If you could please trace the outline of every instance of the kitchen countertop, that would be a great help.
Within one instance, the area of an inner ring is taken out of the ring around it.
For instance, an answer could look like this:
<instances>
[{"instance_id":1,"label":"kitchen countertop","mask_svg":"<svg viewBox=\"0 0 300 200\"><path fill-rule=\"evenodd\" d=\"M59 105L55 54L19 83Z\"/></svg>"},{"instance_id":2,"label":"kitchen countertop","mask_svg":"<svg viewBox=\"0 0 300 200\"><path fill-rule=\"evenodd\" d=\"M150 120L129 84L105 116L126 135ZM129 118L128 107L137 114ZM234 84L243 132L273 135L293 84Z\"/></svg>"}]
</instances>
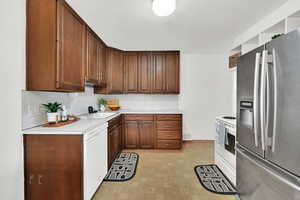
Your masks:
<instances>
[{"instance_id":1,"label":"kitchen countertop","mask_svg":"<svg viewBox=\"0 0 300 200\"><path fill-rule=\"evenodd\" d=\"M123 114L182 114L182 111L178 110L167 109L163 109L157 110L158 109L148 110L134 110L124 109L119 111Z\"/></svg>"},{"instance_id":2,"label":"kitchen countertop","mask_svg":"<svg viewBox=\"0 0 300 200\"><path fill-rule=\"evenodd\" d=\"M99 126L103 125L113 118L118 116L122 114L182 114L182 112L178 110L124 110L126 109L115 112L111 112L115 114L106 118L99 119L91 118L88 114L80 115L80 120L71 124L59 127L44 127L40 126L24 130L23 129L23 134L58 134L56 135L62 134L83 135L89 131Z\"/></svg>"}]
</instances>

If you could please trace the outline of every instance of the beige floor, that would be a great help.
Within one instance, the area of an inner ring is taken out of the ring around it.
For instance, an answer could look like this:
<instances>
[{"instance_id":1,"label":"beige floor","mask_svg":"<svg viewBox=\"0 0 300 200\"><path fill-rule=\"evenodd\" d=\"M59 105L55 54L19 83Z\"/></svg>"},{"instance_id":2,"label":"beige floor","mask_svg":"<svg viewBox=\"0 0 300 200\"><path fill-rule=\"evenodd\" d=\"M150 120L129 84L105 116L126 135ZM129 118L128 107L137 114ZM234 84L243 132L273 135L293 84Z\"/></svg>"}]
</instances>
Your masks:
<instances>
[{"instance_id":1,"label":"beige floor","mask_svg":"<svg viewBox=\"0 0 300 200\"><path fill-rule=\"evenodd\" d=\"M219 195L209 192L202 187L197 178L194 172L194 166L201 164L209 164L213 163L213 143L209 142L202 143L185 143L181 151L157 151L153 150L147 151L138 150L136 151L140 156L137 172L134 178L129 181L123 182L103 182L103 183L95 195L94 200L234 200L234 196Z\"/></svg>"}]
</instances>

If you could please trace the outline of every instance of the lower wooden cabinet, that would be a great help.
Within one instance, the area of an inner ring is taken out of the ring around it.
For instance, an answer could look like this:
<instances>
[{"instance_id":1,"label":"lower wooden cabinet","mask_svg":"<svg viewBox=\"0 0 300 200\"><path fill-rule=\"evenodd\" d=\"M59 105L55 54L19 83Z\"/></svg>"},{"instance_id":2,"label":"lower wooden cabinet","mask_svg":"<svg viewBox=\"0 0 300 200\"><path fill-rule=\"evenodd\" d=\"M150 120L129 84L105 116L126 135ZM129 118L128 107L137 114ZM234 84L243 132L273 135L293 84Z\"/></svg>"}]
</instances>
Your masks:
<instances>
[{"instance_id":1,"label":"lower wooden cabinet","mask_svg":"<svg viewBox=\"0 0 300 200\"><path fill-rule=\"evenodd\" d=\"M124 147L128 149L153 149L154 147L155 140L154 133L154 116L152 115L125 115L125 128L124 143Z\"/></svg>"},{"instance_id":2,"label":"lower wooden cabinet","mask_svg":"<svg viewBox=\"0 0 300 200\"><path fill-rule=\"evenodd\" d=\"M72 135L25 135L24 138L25 172L25 200L52 200L54 199L59 200L83 200L83 142L82 136Z\"/></svg>"},{"instance_id":3,"label":"lower wooden cabinet","mask_svg":"<svg viewBox=\"0 0 300 200\"><path fill-rule=\"evenodd\" d=\"M125 142L124 147L130 149L137 149L139 146L139 128L138 121L125 121L125 127L124 144Z\"/></svg>"},{"instance_id":4,"label":"lower wooden cabinet","mask_svg":"<svg viewBox=\"0 0 300 200\"><path fill-rule=\"evenodd\" d=\"M182 114L162 115L150 115L132 114L128 114L124 116L125 125L124 123L124 148L129 149L180 149L182 142Z\"/></svg>"},{"instance_id":5,"label":"lower wooden cabinet","mask_svg":"<svg viewBox=\"0 0 300 200\"><path fill-rule=\"evenodd\" d=\"M113 162L117 155L121 152L122 148L122 144L121 146L122 140L122 125L121 116L119 116L113 119L108 122L108 169L110 168Z\"/></svg>"},{"instance_id":6,"label":"lower wooden cabinet","mask_svg":"<svg viewBox=\"0 0 300 200\"><path fill-rule=\"evenodd\" d=\"M154 139L155 141L154 134L154 122L152 121L139 121L139 145L141 149L153 149L154 147Z\"/></svg>"},{"instance_id":7,"label":"lower wooden cabinet","mask_svg":"<svg viewBox=\"0 0 300 200\"><path fill-rule=\"evenodd\" d=\"M180 149L182 146L182 116L181 114L177 114L175 115L157 115L156 118L156 124L157 144L157 148L160 149Z\"/></svg>"}]
</instances>

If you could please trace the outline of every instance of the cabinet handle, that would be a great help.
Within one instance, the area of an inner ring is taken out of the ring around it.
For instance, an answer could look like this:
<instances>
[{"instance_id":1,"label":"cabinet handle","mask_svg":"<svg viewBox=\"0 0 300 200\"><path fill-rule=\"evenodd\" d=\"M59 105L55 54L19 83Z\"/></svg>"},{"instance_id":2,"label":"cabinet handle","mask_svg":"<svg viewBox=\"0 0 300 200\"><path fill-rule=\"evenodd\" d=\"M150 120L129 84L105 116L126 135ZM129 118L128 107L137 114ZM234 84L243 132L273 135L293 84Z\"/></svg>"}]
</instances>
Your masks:
<instances>
[{"instance_id":1,"label":"cabinet handle","mask_svg":"<svg viewBox=\"0 0 300 200\"><path fill-rule=\"evenodd\" d=\"M29 180L29 184L31 185L34 178L34 175L30 175Z\"/></svg>"},{"instance_id":2,"label":"cabinet handle","mask_svg":"<svg viewBox=\"0 0 300 200\"><path fill-rule=\"evenodd\" d=\"M41 186L42 182L41 180L43 177L43 175L38 175L38 184L40 184Z\"/></svg>"}]
</instances>

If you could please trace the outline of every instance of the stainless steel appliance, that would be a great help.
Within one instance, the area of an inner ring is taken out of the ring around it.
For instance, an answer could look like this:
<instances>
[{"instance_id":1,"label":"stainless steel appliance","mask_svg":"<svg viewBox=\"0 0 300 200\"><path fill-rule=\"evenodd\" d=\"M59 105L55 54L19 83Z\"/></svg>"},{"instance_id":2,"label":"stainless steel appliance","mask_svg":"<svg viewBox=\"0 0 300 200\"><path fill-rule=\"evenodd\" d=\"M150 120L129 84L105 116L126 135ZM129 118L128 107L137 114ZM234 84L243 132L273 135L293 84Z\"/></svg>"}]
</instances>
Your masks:
<instances>
[{"instance_id":1,"label":"stainless steel appliance","mask_svg":"<svg viewBox=\"0 0 300 200\"><path fill-rule=\"evenodd\" d=\"M237 148L237 189L241 200L300 200L300 29L273 40L265 45L258 48L249 53L242 56L238 65L237 72Z\"/></svg>"}]
</instances>

